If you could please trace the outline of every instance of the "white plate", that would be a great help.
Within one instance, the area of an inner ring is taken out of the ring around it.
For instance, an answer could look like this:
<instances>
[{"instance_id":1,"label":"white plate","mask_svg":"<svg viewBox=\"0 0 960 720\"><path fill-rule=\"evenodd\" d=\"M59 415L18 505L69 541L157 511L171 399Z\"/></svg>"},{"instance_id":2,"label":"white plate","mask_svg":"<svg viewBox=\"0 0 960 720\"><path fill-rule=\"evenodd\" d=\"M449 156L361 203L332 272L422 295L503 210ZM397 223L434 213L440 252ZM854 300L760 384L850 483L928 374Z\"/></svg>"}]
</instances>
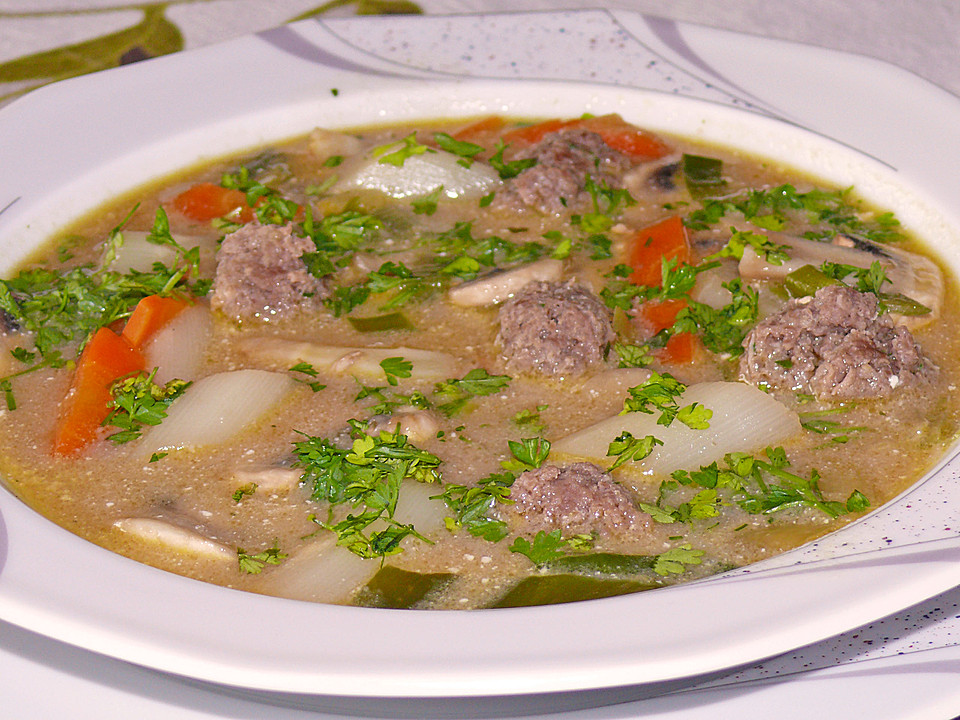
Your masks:
<instances>
[{"instance_id":1,"label":"white plate","mask_svg":"<svg viewBox=\"0 0 960 720\"><path fill-rule=\"evenodd\" d=\"M595 11L456 18L391 18L302 23L233 42L81 78L38 91L0 111L4 175L0 179L0 243L7 267L59 225L131 185L209 156L304 132L311 127L493 112L533 116L617 112L647 127L669 129L779 157L837 183L852 184L929 239L954 268L960 268L959 178L949 161L958 155L955 128L960 112L956 99L897 70L884 66L885 93L872 91L855 70L878 65L821 51L760 40L646 19L633 13ZM735 667L815 642L907 607L960 583L960 493L956 482L960 461L953 460L893 503L835 535L732 575L656 592L571 605L464 613L405 612L313 605L240 593L166 574L101 550L40 519L6 492L0 492L0 619L106 655L186 676L255 689L344 696L419 697L512 695L657 683ZM789 87L781 81L803 66L803 82ZM880 113L888 121L863 127L859 119ZM849 73L834 77L840 56Z\"/></svg>"}]
</instances>

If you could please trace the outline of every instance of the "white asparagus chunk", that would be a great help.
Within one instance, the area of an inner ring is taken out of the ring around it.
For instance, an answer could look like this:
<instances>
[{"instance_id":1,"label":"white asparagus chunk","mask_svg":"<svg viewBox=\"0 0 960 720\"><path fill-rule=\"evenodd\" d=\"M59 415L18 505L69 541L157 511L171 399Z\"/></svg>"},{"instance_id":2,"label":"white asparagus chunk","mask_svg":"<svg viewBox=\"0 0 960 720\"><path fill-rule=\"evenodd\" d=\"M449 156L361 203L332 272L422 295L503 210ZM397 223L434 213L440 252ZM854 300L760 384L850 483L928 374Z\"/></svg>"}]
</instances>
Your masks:
<instances>
[{"instance_id":1,"label":"white asparagus chunk","mask_svg":"<svg viewBox=\"0 0 960 720\"><path fill-rule=\"evenodd\" d=\"M530 283L537 281L551 282L559 280L562 276L563 262L557 259L545 258L540 260L505 271L497 271L485 276L458 285L448 290L447 297L453 304L464 307L486 306L502 302L518 292Z\"/></svg>"},{"instance_id":2,"label":"white asparagus chunk","mask_svg":"<svg viewBox=\"0 0 960 720\"><path fill-rule=\"evenodd\" d=\"M191 380L196 377L201 366L212 332L212 324L209 308L205 305L197 304L182 311L153 337L144 348L146 363L149 368L157 368L155 379L160 385L174 379Z\"/></svg>"},{"instance_id":3,"label":"white asparagus chunk","mask_svg":"<svg viewBox=\"0 0 960 720\"><path fill-rule=\"evenodd\" d=\"M721 459L728 452L753 452L782 442L801 431L798 415L771 396L752 386L736 382L708 382L689 386L678 401L681 406L697 403L713 411L708 429L694 430L676 420L668 426L656 424L660 413L651 414L635 412L610 417L563 438L553 444L552 451L558 455L587 459L598 464L607 465L613 460L606 455L610 443L625 430L638 439L651 434L663 442L645 459L629 466L643 473L665 475L679 469L694 469Z\"/></svg>"},{"instance_id":4,"label":"white asparagus chunk","mask_svg":"<svg viewBox=\"0 0 960 720\"><path fill-rule=\"evenodd\" d=\"M502 182L497 172L487 164L473 163L469 168L461 164L463 159L451 153L437 150L406 158L402 165L379 162L383 155L365 160L350 174L343 177L338 184L337 188L363 188L377 190L396 198L418 197L427 195L442 187L444 195L450 198L479 198L496 189Z\"/></svg>"},{"instance_id":5,"label":"white asparagus chunk","mask_svg":"<svg viewBox=\"0 0 960 720\"><path fill-rule=\"evenodd\" d=\"M341 547L336 546L336 537L331 533L326 533L318 540L308 545L265 575L258 584L257 590L263 593L313 602L340 603L348 602L353 593L366 584L381 568L381 559L364 559ZM403 483L395 512L395 519L400 523L413 525L420 534L428 535L444 528L444 518L448 513L446 505L440 500L430 499L441 491L438 485L408 480ZM382 529L387 526L379 521L366 530L371 531ZM418 542L409 537L404 543Z\"/></svg>"},{"instance_id":6,"label":"white asparagus chunk","mask_svg":"<svg viewBox=\"0 0 960 720\"><path fill-rule=\"evenodd\" d=\"M143 272L151 272L155 262L160 262L169 266L177 259L177 250L170 245L162 245L146 241L148 232L125 230L121 233L123 241L109 266L110 270L122 273L128 273L132 270ZM195 236L177 235L173 238L184 248L193 248L205 243L205 239Z\"/></svg>"},{"instance_id":7,"label":"white asparagus chunk","mask_svg":"<svg viewBox=\"0 0 960 720\"><path fill-rule=\"evenodd\" d=\"M251 359L286 369L302 362L308 363L319 371L384 380L384 372L379 363L388 358L400 357L412 363L411 378L416 379L439 380L452 377L458 372L458 359L447 353L400 346L391 348L381 347L355 347L337 346L265 337L251 337L240 340L241 350Z\"/></svg>"},{"instance_id":8,"label":"white asparagus chunk","mask_svg":"<svg viewBox=\"0 0 960 720\"><path fill-rule=\"evenodd\" d=\"M143 453L201 447L222 443L262 418L294 388L295 382L285 374L253 369L247 369L210 375L196 382L170 405L166 420L146 432L140 442Z\"/></svg>"},{"instance_id":9,"label":"white asparagus chunk","mask_svg":"<svg viewBox=\"0 0 960 720\"><path fill-rule=\"evenodd\" d=\"M132 517L118 520L114 523L114 527L143 541L159 544L175 552L220 560L236 560L237 556L236 551L222 544L193 531L172 524L166 521L153 518Z\"/></svg>"}]
</instances>

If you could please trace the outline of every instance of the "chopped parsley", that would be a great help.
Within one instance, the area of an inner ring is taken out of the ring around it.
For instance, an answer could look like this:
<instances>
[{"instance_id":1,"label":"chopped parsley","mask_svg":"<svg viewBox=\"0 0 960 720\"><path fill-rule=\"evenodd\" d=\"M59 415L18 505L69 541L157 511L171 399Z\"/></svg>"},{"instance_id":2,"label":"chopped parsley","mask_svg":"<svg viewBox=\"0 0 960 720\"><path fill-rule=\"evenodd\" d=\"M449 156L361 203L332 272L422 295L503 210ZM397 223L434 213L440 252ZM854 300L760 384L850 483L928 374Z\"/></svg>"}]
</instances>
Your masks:
<instances>
[{"instance_id":1,"label":"chopped parsley","mask_svg":"<svg viewBox=\"0 0 960 720\"><path fill-rule=\"evenodd\" d=\"M110 404L112 409L107 417L103 420L102 425L119 428L120 431L109 435L107 439L116 444L122 444L140 437L145 426L157 426L166 418L168 406L190 386L190 382L177 379L171 380L163 385L158 385L154 380L157 369L148 374L141 373L118 380L110 388L113 399Z\"/></svg>"}]
</instances>

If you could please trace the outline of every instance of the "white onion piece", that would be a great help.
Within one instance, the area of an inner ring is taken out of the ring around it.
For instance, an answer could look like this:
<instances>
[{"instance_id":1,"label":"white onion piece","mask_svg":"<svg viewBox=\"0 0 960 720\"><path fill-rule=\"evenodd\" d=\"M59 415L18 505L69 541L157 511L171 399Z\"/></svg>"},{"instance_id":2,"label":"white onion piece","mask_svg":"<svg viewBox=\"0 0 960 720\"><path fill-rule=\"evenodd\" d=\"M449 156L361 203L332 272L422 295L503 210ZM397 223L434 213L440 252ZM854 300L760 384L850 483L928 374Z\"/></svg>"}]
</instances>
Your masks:
<instances>
[{"instance_id":1,"label":"white onion piece","mask_svg":"<svg viewBox=\"0 0 960 720\"><path fill-rule=\"evenodd\" d=\"M157 451L199 447L221 443L258 421L290 392L296 384L292 379L283 374L253 369L246 369L210 375L196 382L169 406L167 419L145 433L141 441L141 448L146 455Z\"/></svg>"},{"instance_id":2,"label":"white onion piece","mask_svg":"<svg viewBox=\"0 0 960 720\"><path fill-rule=\"evenodd\" d=\"M115 522L114 527L143 541L159 544L175 552L220 560L237 560L237 555L235 551L213 540L193 531L179 527L168 522L152 518L125 518Z\"/></svg>"},{"instance_id":3,"label":"white onion piece","mask_svg":"<svg viewBox=\"0 0 960 720\"><path fill-rule=\"evenodd\" d=\"M801 430L798 416L771 396L750 385L734 382L709 382L689 386L679 400L681 406L697 403L713 411L709 429L695 431L675 420L669 427L656 424L659 415L636 412L610 417L553 443L552 450L559 455L567 455L588 459L599 464L609 464L613 459L606 456L609 444L623 431L628 431L636 438L652 435L664 442L640 463L629 463L630 467L646 474L668 474L679 469L694 469L721 459L728 452L753 452L783 442Z\"/></svg>"},{"instance_id":4,"label":"white onion piece","mask_svg":"<svg viewBox=\"0 0 960 720\"><path fill-rule=\"evenodd\" d=\"M364 559L335 544L337 538L331 533L325 533L322 538L304 548L265 575L256 590L263 593L314 602L335 603L347 603L352 594L368 582L381 568L380 559ZM444 528L444 517L450 513L442 501L429 498L442 492L439 485L408 480L402 484L394 518L398 523L412 524L419 533L427 536ZM379 521L367 528L366 533L387 528L387 523ZM418 541L408 537L403 544Z\"/></svg>"},{"instance_id":5,"label":"white onion piece","mask_svg":"<svg viewBox=\"0 0 960 720\"><path fill-rule=\"evenodd\" d=\"M557 281L562 277L563 261L551 258L545 258L537 261L504 271L498 271L486 276L465 282L450 289L446 295L453 304L464 307L484 306L503 302L530 283L537 281Z\"/></svg>"},{"instance_id":6,"label":"white onion piece","mask_svg":"<svg viewBox=\"0 0 960 720\"><path fill-rule=\"evenodd\" d=\"M155 262L160 262L169 266L177 259L177 252L175 248L169 245L159 245L147 241L147 231L122 231L123 244L117 249L114 259L109 266L110 270L122 273L128 273L132 270L143 272L151 272ZM182 247L191 248L204 244L204 239L195 236L177 235L173 237Z\"/></svg>"},{"instance_id":7,"label":"white onion piece","mask_svg":"<svg viewBox=\"0 0 960 720\"><path fill-rule=\"evenodd\" d=\"M490 165L475 162L468 168L461 164L462 158L441 150L408 157L400 166L380 162L378 157L369 159L355 169L353 173L342 178L337 187L349 188L353 187L377 190L396 198L416 197L427 195L441 187L446 196L452 198L479 198L496 189L502 183L498 174Z\"/></svg>"},{"instance_id":8,"label":"white onion piece","mask_svg":"<svg viewBox=\"0 0 960 720\"><path fill-rule=\"evenodd\" d=\"M443 491L439 484L431 483L424 483L413 480L407 480L402 484L399 497L395 511L395 519L399 522L405 524L412 524L419 533L425 536L445 528L444 518L451 513L443 501L438 499L430 499Z\"/></svg>"},{"instance_id":9,"label":"white onion piece","mask_svg":"<svg viewBox=\"0 0 960 720\"><path fill-rule=\"evenodd\" d=\"M381 564L380 559L364 559L344 548L336 546L334 534L325 534L321 539L308 545L264 575L257 585L257 591L266 594L306 601L324 603L347 603L354 592L364 585L379 571Z\"/></svg>"},{"instance_id":10,"label":"white onion piece","mask_svg":"<svg viewBox=\"0 0 960 720\"><path fill-rule=\"evenodd\" d=\"M212 330L212 324L209 309L204 305L199 304L184 309L149 341L144 350L147 368L157 368L155 379L160 385L174 379L190 380L196 377L203 361Z\"/></svg>"},{"instance_id":11,"label":"white onion piece","mask_svg":"<svg viewBox=\"0 0 960 720\"><path fill-rule=\"evenodd\" d=\"M733 262L724 262L718 267L698 274L695 285L690 295L693 300L717 309L724 307L731 302L731 293L723 287L723 283L728 283L738 276L737 264Z\"/></svg>"},{"instance_id":12,"label":"white onion piece","mask_svg":"<svg viewBox=\"0 0 960 720\"><path fill-rule=\"evenodd\" d=\"M391 348L379 347L355 347L335 346L265 337L250 337L240 341L241 350L252 359L287 369L301 362L310 363L316 370L338 374L358 376L383 380L385 376L379 362L392 357L401 357L412 363L411 379L439 380L453 377L457 372L459 364L457 358L446 353L400 346Z\"/></svg>"}]
</instances>

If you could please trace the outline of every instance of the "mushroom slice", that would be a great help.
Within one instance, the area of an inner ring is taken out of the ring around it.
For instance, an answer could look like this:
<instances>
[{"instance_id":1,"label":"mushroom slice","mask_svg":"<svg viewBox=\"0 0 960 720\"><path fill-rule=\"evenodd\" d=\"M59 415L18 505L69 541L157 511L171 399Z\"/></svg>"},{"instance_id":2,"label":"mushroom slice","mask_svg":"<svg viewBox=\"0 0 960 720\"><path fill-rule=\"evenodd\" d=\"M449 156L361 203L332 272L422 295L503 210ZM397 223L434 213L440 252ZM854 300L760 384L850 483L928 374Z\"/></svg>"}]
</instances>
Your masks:
<instances>
[{"instance_id":1,"label":"mushroom slice","mask_svg":"<svg viewBox=\"0 0 960 720\"><path fill-rule=\"evenodd\" d=\"M741 277L751 280L782 280L790 273L805 265L819 266L826 261L866 268L876 261L880 263L890 281L890 291L901 294L926 306L932 312L918 316L896 316L898 322L913 328L929 323L939 317L943 305L944 283L941 271L933 261L923 256L891 246L878 244L862 238L840 236L840 244L814 241L770 233L769 237L775 243L787 246L790 258L779 265L769 262L750 247L745 248L739 267Z\"/></svg>"},{"instance_id":2,"label":"mushroom slice","mask_svg":"<svg viewBox=\"0 0 960 720\"><path fill-rule=\"evenodd\" d=\"M298 487L303 472L297 468L279 467L264 467L238 470L234 472L233 479L239 487L254 485L260 490L270 492L286 492Z\"/></svg>"},{"instance_id":3,"label":"mushroom slice","mask_svg":"<svg viewBox=\"0 0 960 720\"><path fill-rule=\"evenodd\" d=\"M309 363L316 370L339 374L383 379L384 371L380 364L385 359L399 357L412 363L411 379L439 380L455 376L458 368L458 359L446 353L407 347L357 347L337 346L260 336L242 339L240 343L241 350L251 359L276 366L289 368L299 363Z\"/></svg>"},{"instance_id":4,"label":"mushroom slice","mask_svg":"<svg viewBox=\"0 0 960 720\"><path fill-rule=\"evenodd\" d=\"M508 270L496 271L482 277L458 285L448 290L448 298L453 304L464 307L486 306L502 302L518 292L528 284L536 281L553 282L560 280L563 266L562 261L552 258L546 258Z\"/></svg>"},{"instance_id":5,"label":"mushroom slice","mask_svg":"<svg viewBox=\"0 0 960 720\"><path fill-rule=\"evenodd\" d=\"M222 544L191 530L186 529L162 520L151 518L132 517L118 520L114 523L114 527L145 542L158 544L178 553L219 560L236 560L237 555L235 551Z\"/></svg>"}]
</instances>

